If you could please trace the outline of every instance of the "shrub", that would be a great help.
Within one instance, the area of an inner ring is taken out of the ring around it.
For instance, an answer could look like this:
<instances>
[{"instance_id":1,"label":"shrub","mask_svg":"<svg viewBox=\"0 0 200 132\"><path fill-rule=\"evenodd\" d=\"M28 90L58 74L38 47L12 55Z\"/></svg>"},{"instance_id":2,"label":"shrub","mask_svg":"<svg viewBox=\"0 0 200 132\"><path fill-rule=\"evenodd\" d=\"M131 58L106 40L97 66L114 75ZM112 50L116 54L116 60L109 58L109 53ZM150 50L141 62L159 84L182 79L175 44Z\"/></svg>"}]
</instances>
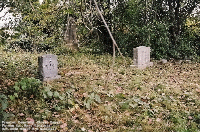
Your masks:
<instances>
[{"instance_id":1,"label":"shrub","mask_svg":"<svg viewBox=\"0 0 200 132\"><path fill-rule=\"evenodd\" d=\"M30 98L30 97L33 98L33 97L35 98L39 96L39 88L41 85L42 84L40 80L33 78L24 78L22 79L18 82L16 82L13 88L14 88L13 90L14 94L9 96L11 100L14 100L16 98L22 99L23 97Z\"/></svg>"},{"instance_id":2,"label":"shrub","mask_svg":"<svg viewBox=\"0 0 200 132\"><path fill-rule=\"evenodd\" d=\"M7 96L3 94L0 94L0 108L1 106L0 113L0 122L1 122L7 119L9 115L5 112L5 111L8 106ZM0 123L1 125L3 124L1 123Z\"/></svg>"}]
</instances>

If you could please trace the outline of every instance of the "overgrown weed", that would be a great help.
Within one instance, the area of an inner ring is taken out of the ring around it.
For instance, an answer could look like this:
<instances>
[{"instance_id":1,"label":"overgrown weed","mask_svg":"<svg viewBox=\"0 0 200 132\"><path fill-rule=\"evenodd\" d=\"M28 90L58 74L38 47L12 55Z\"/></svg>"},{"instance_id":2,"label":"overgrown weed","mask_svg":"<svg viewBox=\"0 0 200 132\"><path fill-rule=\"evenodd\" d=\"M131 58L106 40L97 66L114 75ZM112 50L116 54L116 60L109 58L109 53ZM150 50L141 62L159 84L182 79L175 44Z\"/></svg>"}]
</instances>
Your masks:
<instances>
[{"instance_id":1,"label":"overgrown weed","mask_svg":"<svg viewBox=\"0 0 200 132\"><path fill-rule=\"evenodd\" d=\"M37 97L33 96L23 96L21 100L15 98L14 100L7 98L9 104L3 112L12 113L9 120L17 120L24 121L28 116L37 121L51 120L63 122L58 127L59 130L64 129L68 131L72 130L115 131L198 131L200 128L199 123L200 117L198 113L200 112L200 103L199 99L200 91L199 71L200 65L199 63L176 65L169 63L164 65L156 64L152 67L141 70L133 69L128 66L132 63L131 58L126 58L127 63L125 65L121 57L116 57L116 61L114 69L112 70L112 55L96 55L89 53L71 53L64 49L57 52L59 65L59 73L62 78L49 82L45 83L39 88L39 93ZM28 52L6 52L1 49L1 67L2 75L0 92L9 97L13 92L10 90L23 78L28 78L32 77L37 79L37 57L44 53L36 54L32 54ZM63 127L64 122L68 126Z\"/></svg>"}]
</instances>

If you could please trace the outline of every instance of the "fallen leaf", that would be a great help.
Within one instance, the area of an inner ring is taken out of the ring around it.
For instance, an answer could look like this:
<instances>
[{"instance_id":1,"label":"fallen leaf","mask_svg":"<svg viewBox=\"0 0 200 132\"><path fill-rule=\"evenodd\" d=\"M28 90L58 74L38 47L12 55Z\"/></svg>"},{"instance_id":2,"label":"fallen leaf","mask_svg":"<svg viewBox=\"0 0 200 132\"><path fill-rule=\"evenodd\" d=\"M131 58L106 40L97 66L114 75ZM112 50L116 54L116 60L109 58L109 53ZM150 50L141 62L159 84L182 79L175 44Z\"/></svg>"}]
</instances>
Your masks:
<instances>
[{"instance_id":1,"label":"fallen leaf","mask_svg":"<svg viewBox=\"0 0 200 132\"><path fill-rule=\"evenodd\" d=\"M122 93L123 91L121 87L118 87L116 91L116 94Z\"/></svg>"},{"instance_id":2,"label":"fallen leaf","mask_svg":"<svg viewBox=\"0 0 200 132\"><path fill-rule=\"evenodd\" d=\"M157 122L161 122L161 119L159 118L156 119Z\"/></svg>"},{"instance_id":3,"label":"fallen leaf","mask_svg":"<svg viewBox=\"0 0 200 132\"><path fill-rule=\"evenodd\" d=\"M196 89L196 92L200 93L200 89Z\"/></svg>"},{"instance_id":4,"label":"fallen leaf","mask_svg":"<svg viewBox=\"0 0 200 132\"><path fill-rule=\"evenodd\" d=\"M86 99L88 96L88 94L87 93L83 93L83 95Z\"/></svg>"},{"instance_id":5,"label":"fallen leaf","mask_svg":"<svg viewBox=\"0 0 200 132\"><path fill-rule=\"evenodd\" d=\"M26 120L27 120L29 125L33 125L34 123L34 119L32 118L26 118Z\"/></svg>"},{"instance_id":6,"label":"fallen leaf","mask_svg":"<svg viewBox=\"0 0 200 132\"><path fill-rule=\"evenodd\" d=\"M66 123L62 123L64 124L60 125L60 128L64 128L68 125Z\"/></svg>"},{"instance_id":7,"label":"fallen leaf","mask_svg":"<svg viewBox=\"0 0 200 132\"><path fill-rule=\"evenodd\" d=\"M188 116L188 119L192 120L193 118L194 117Z\"/></svg>"},{"instance_id":8,"label":"fallen leaf","mask_svg":"<svg viewBox=\"0 0 200 132\"><path fill-rule=\"evenodd\" d=\"M81 129L82 131L86 131L86 130L83 126Z\"/></svg>"},{"instance_id":9,"label":"fallen leaf","mask_svg":"<svg viewBox=\"0 0 200 132\"><path fill-rule=\"evenodd\" d=\"M24 114L22 113L20 113L19 116L24 116Z\"/></svg>"},{"instance_id":10,"label":"fallen leaf","mask_svg":"<svg viewBox=\"0 0 200 132\"><path fill-rule=\"evenodd\" d=\"M148 123L149 125L152 124L152 119L150 117Z\"/></svg>"},{"instance_id":11,"label":"fallen leaf","mask_svg":"<svg viewBox=\"0 0 200 132\"><path fill-rule=\"evenodd\" d=\"M66 89L62 88L61 91L64 91Z\"/></svg>"},{"instance_id":12,"label":"fallen leaf","mask_svg":"<svg viewBox=\"0 0 200 132\"><path fill-rule=\"evenodd\" d=\"M61 116L59 115L54 115L56 118Z\"/></svg>"},{"instance_id":13,"label":"fallen leaf","mask_svg":"<svg viewBox=\"0 0 200 132\"><path fill-rule=\"evenodd\" d=\"M126 117L127 116L130 116L130 112L125 112Z\"/></svg>"},{"instance_id":14,"label":"fallen leaf","mask_svg":"<svg viewBox=\"0 0 200 132\"><path fill-rule=\"evenodd\" d=\"M43 120L44 125L45 124L49 124L50 123L46 120Z\"/></svg>"}]
</instances>

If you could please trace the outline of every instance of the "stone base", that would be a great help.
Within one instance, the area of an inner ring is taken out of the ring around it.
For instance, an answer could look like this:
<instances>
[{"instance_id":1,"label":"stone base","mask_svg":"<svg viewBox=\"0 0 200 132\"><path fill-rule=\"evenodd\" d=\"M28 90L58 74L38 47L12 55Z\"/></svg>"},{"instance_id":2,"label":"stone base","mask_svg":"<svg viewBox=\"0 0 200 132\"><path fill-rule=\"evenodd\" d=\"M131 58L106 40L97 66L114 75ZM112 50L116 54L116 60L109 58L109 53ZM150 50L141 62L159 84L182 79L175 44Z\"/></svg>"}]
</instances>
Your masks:
<instances>
[{"instance_id":1,"label":"stone base","mask_svg":"<svg viewBox=\"0 0 200 132\"><path fill-rule=\"evenodd\" d=\"M145 69L146 67L150 67L153 66L153 62L148 63L150 64L140 65L130 65L131 69L132 68Z\"/></svg>"},{"instance_id":2,"label":"stone base","mask_svg":"<svg viewBox=\"0 0 200 132\"><path fill-rule=\"evenodd\" d=\"M52 80L61 78L61 76L59 75L56 76L48 78L42 78L42 81L51 81Z\"/></svg>"}]
</instances>

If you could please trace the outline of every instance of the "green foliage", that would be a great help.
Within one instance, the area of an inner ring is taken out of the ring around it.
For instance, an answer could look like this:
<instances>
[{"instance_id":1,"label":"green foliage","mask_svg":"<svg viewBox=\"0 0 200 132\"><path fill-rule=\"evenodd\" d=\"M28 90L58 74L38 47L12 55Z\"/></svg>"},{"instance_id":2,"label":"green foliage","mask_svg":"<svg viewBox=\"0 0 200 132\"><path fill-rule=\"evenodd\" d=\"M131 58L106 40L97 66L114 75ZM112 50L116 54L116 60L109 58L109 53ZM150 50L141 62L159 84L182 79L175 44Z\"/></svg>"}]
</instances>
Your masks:
<instances>
[{"instance_id":1,"label":"green foliage","mask_svg":"<svg viewBox=\"0 0 200 132\"><path fill-rule=\"evenodd\" d=\"M90 109L92 104L96 103L94 102L101 103L101 100L99 95L94 93L93 91L84 101L85 102L83 102L85 107L88 109Z\"/></svg>"},{"instance_id":2,"label":"green foliage","mask_svg":"<svg viewBox=\"0 0 200 132\"><path fill-rule=\"evenodd\" d=\"M200 55L200 51L198 50L200 47L200 40L199 42L200 38L199 40L200 36L200 22L198 17L189 17L186 22L187 29L185 34L185 38L189 39L187 40L190 46L192 46L193 49L196 49L192 51L194 51L199 55Z\"/></svg>"},{"instance_id":3,"label":"green foliage","mask_svg":"<svg viewBox=\"0 0 200 132\"><path fill-rule=\"evenodd\" d=\"M93 53L99 53L97 54L108 53L112 53L112 41L106 28L97 11L94 2L92 2L89 5L90 1L88 0L84 2L80 2L82 3L82 7L79 9L80 8L76 8L76 12L77 12L81 13L78 15L80 16L77 21L78 29L77 35L78 34L81 46L84 46L91 49ZM114 28L113 25L113 21L112 8L109 7L114 6L114 3L111 2L106 0L101 0L103 1L98 1L98 5L101 10L102 8L102 13L104 17L105 20L109 26L110 29Z\"/></svg>"},{"instance_id":4,"label":"green foliage","mask_svg":"<svg viewBox=\"0 0 200 132\"><path fill-rule=\"evenodd\" d=\"M60 111L62 109L66 109L64 108L68 109L74 106L75 104L73 100L74 100L71 94L72 94L70 90L66 91L66 93L62 93L56 90L53 90L51 87L47 86L48 87L44 87L41 91L42 96L50 106L51 108L51 110Z\"/></svg>"},{"instance_id":5,"label":"green foliage","mask_svg":"<svg viewBox=\"0 0 200 132\"><path fill-rule=\"evenodd\" d=\"M131 0L126 1L120 0L115 3L104 0L97 3L102 11L103 15L123 54L128 56L132 56L132 49L140 45L150 46L152 50L152 57L157 59L164 58L168 59L169 58L182 59L195 57L199 52L199 39L198 28L188 28L186 25L187 19L199 2L192 0L189 5L187 2L173 0L164 3L163 0L153 1L149 0L145 1ZM112 42L107 30L99 16L94 3L88 0L84 1L79 0L75 1L71 1L67 4L59 5L59 1L46 1L41 5L39 5L38 1L34 1L28 2L24 0L20 1L11 1L11 11L18 13L22 13L22 20L20 24L16 29L17 33L13 35L11 41L9 41L10 47L17 46L30 51L36 50L39 51L45 51L61 45L65 43L64 38L64 33L67 27L66 25L69 17L75 18L76 24L78 29L77 32L77 36L80 45L90 48L93 53L106 53L104 52L112 53ZM194 27L200 27L197 23ZM199 20L195 19L196 23ZM109 7L115 7L113 9ZM196 17L190 17L193 19ZM166 8L166 6L171 8Z\"/></svg>"},{"instance_id":6,"label":"green foliage","mask_svg":"<svg viewBox=\"0 0 200 132\"><path fill-rule=\"evenodd\" d=\"M15 80L20 80L22 78L29 77L33 77L37 76L37 71L35 70L37 67L37 56L32 56L32 58L28 57L32 55L25 55L18 53L18 55L17 56L13 56L13 52L15 52L16 51L12 50L8 52L7 51L7 55L1 58L0 59L0 69L1 67L3 71L2 72L3 77L7 79L12 79L13 81L13 76Z\"/></svg>"},{"instance_id":7,"label":"green foliage","mask_svg":"<svg viewBox=\"0 0 200 132\"><path fill-rule=\"evenodd\" d=\"M33 78L24 78L22 79L18 82L16 82L13 88L14 94L9 96L11 100L14 100L16 98L23 99L23 97L25 97L29 99L32 98L37 98L39 95L39 89L41 85L41 81L37 79Z\"/></svg>"},{"instance_id":8,"label":"green foliage","mask_svg":"<svg viewBox=\"0 0 200 132\"><path fill-rule=\"evenodd\" d=\"M59 1L50 2L46 2L40 6L38 2L35 2L15 1L16 7L18 9L18 13L22 13L22 19L19 25L18 25L15 30L19 33L17 33L12 37L13 39L9 42L11 47L19 46L21 48L30 51L36 50L37 51L45 51L50 49L56 46L60 46L63 42L63 38L67 16L68 11L67 11L66 7L62 8L57 5ZM22 3L24 8L19 7Z\"/></svg>"},{"instance_id":9,"label":"green foliage","mask_svg":"<svg viewBox=\"0 0 200 132\"><path fill-rule=\"evenodd\" d=\"M7 110L8 105L7 96L3 94L0 93L0 108L1 106L0 113L0 121L4 121L9 117L8 113L5 112L6 108Z\"/></svg>"},{"instance_id":10,"label":"green foliage","mask_svg":"<svg viewBox=\"0 0 200 132\"><path fill-rule=\"evenodd\" d=\"M186 28L185 23L187 17L183 15L191 13L189 8L193 9L196 5L186 8L189 10L185 10L185 14L182 12L171 12L171 8L176 8L169 2L164 4L171 6L170 10L166 10L163 5L163 1L144 1L130 0L124 3L120 3L114 12L115 29L114 33L117 40L118 44L122 51L125 55L132 56L132 49L136 47L141 45L150 46L152 50L151 54L154 58L158 59L163 58L170 58L181 59L188 58L192 56L195 57L198 51L199 44L196 43L200 42L193 36L188 36L188 32L192 33ZM180 3L174 1L178 6ZM182 7L176 7L179 8L184 8Z\"/></svg>"},{"instance_id":11,"label":"green foliage","mask_svg":"<svg viewBox=\"0 0 200 132\"><path fill-rule=\"evenodd\" d=\"M0 46L3 45L7 44L6 43L7 38L8 40L9 35L6 31L5 33L5 29L3 28L1 29L0 30Z\"/></svg>"},{"instance_id":12,"label":"green foliage","mask_svg":"<svg viewBox=\"0 0 200 132\"><path fill-rule=\"evenodd\" d=\"M16 115L10 120L23 120L27 117L34 117L38 120L59 121L63 121L67 126L63 129L61 124L59 127L65 131L75 130L94 131L198 131L200 122L199 107L200 103L199 98L200 91L199 90L199 64L190 64L174 65L170 62L164 65L158 65L142 70L133 69L129 68L132 58L126 57L128 64L124 64L122 58L116 57L115 67L111 70L112 59L112 55L96 55L92 54L86 50L81 53L72 53L62 47L56 47L53 53L59 54L59 72L62 76L62 78L51 82L47 82L42 85L40 81L34 78L27 77L36 75L34 71L37 67L37 54L27 52L17 53L12 50L6 52L2 50L2 56L0 66L0 72L2 72L0 91L10 96L10 107L8 104L6 96L0 94L0 100L3 111L1 117L6 114L5 110ZM110 21L109 26L113 28L112 31L117 39L119 45L124 54L132 56L132 48L141 45L151 46L152 50L152 55L157 58L164 58L171 57L180 58L193 55L199 44L198 42L199 34L198 28L191 27L183 28L184 33L177 36L176 45L172 44L169 31L171 26L168 22L166 17L157 16L152 18L144 19L145 14L148 10L151 14L150 8L141 1L133 0L123 3L123 0L119 0L118 11L111 12L105 9L109 4L104 1L99 2L99 6L104 10L104 16L108 16L106 21ZM49 34L43 31L43 27L51 30L53 24L48 20L53 19L50 13L54 12L50 8L54 9L50 1L34 9L40 13L35 12L30 5L24 8L27 3L21 1L22 6L18 8L24 9L24 22L28 25L22 27L23 34L26 30L31 34L27 34L27 43L30 47L35 45L37 47L40 41L52 45L56 44L51 37L56 36L52 30ZM101 21L97 14L92 17L91 13L86 13L90 7L86 5L80 6L82 1L77 0L73 6L68 10L62 11L71 15L76 15L80 27L88 24L89 29L84 27L79 31L80 38L87 38L86 43L90 42L88 45L99 43L97 51L107 48L101 44L109 44L109 38ZM150 5L159 14L161 10L159 4L160 0L146 2L157 2L155 6ZM81 20L80 12L82 6L82 15L91 15L87 21ZM45 36L43 40L38 40L34 33L38 36ZM19 41L25 42L26 37L22 39ZM32 2L33 6L36 7L37 3ZM89 26L88 20L96 20L91 22ZM45 15L51 18L46 20ZM37 14L39 19L32 14ZM112 23L112 20L116 20L116 23ZM62 28L62 22L58 22ZM43 9L46 14L42 15ZM9 83L15 81L14 85ZM95 7L91 3L91 8ZM75 14L75 10L80 11ZM20 39L21 34L17 35ZM78 8L72 9L78 6ZM38 25L42 28L37 27Z\"/></svg>"}]
</instances>

